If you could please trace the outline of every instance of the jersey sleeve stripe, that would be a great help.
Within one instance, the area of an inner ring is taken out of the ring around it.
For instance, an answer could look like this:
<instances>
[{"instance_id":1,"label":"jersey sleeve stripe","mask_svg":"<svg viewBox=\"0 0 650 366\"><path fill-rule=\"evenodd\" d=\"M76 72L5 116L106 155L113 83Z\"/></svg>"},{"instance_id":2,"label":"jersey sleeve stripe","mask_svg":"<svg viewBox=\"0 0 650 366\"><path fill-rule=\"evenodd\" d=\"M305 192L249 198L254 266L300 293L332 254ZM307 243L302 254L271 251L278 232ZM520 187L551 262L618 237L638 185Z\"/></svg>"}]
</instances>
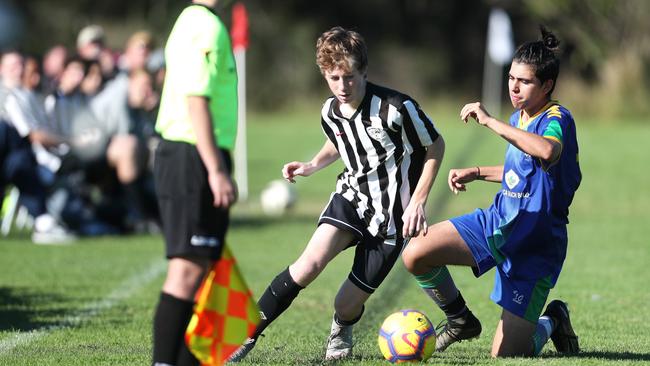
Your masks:
<instances>
[{"instance_id":1,"label":"jersey sleeve stripe","mask_svg":"<svg viewBox=\"0 0 650 366\"><path fill-rule=\"evenodd\" d=\"M549 122L544 131L542 135L545 137L551 137L555 138L558 142L562 143L563 139L563 132L560 124L558 120L554 119Z\"/></svg>"},{"instance_id":2,"label":"jersey sleeve stripe","mask_svg":"<svg viewBox=\"0 0 650 366\"><path fill-rule=\"evenodd\" d=\"M432 144L438 137L438 133L430 119L423 113L420 113L420 109L415 106L412 101L406 100L404 104L414 127L421 146L428 146Z\"/></svg>"}]
</instances>

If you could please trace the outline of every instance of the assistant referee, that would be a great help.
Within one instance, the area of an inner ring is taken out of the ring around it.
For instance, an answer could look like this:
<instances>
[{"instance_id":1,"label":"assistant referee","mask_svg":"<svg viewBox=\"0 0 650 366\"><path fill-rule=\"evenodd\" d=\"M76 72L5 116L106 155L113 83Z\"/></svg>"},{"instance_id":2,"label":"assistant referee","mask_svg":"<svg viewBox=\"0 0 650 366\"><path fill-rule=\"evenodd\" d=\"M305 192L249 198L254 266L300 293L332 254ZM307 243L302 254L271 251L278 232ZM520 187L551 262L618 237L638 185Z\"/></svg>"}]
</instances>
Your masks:
<instances>
[{"instance_id":1,"label":"assistant referee","mask_svg":"<svg viewBox=\"0 0 650 366\"><path fill-rule=\"evenodd\" d=\"M156 128L163 138L156 152L154 174L166 248L166 255L169 260L167 276L163 285L153 324L153 366L182 365L199 365L198 361L191 355L184 342L184 333L192 314L194 294L206 271L221 254L229 221L229 208L236 200L236 189L231 177L231 151L235 143L237 120L237 79L235 63L227 30L215 12L216 0L194 0L179 16L164 47L167 70Z\"/></svg>"}]
</instances>

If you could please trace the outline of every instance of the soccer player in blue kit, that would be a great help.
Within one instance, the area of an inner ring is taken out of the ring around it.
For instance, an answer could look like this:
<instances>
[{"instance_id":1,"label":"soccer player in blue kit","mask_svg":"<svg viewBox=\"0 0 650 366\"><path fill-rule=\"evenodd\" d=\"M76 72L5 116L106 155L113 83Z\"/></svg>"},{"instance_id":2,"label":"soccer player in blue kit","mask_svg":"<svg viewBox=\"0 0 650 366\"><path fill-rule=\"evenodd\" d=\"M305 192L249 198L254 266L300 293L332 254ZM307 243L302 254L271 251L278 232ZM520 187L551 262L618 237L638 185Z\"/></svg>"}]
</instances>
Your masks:
<instances>
[{"instance_id":1,"label":"soccer player in blue kit","mask_svg":"<svg viewBox=\"0 0 650 366\"><path fill-rule=\"evenodd\" d=\"M479 336L481 329L480 322L469 312L445 265L469 265L477 277L496 266L495 286L490 298L504 309L492 342L492 357L537 355L550 337L559 353L574 353L579 351L578 339L572 328L566 303L558 300L551 301L542 315L542 309L559 276L566 255L567 241L568 208L581 181L575 123L569 111L551 98L559 71L559 60L556 54L560 41L551 33L541 26L542 40L524 43L516 50L509 73L509 95L515 111L506 124L491 116L481 103L469 103L462 108L460 116L466 123L470 118L508 141L504 164L499 166L481 166L451 170L448 179L449 188L455 193L466 190L468 183L479 180L501 183L501 188L490 207L435 224L410 242L403 253L403 261L423 289L447 315L447 323L437 337L437 348L440 352L455 342Z\"/></svg>"}]
</instances>

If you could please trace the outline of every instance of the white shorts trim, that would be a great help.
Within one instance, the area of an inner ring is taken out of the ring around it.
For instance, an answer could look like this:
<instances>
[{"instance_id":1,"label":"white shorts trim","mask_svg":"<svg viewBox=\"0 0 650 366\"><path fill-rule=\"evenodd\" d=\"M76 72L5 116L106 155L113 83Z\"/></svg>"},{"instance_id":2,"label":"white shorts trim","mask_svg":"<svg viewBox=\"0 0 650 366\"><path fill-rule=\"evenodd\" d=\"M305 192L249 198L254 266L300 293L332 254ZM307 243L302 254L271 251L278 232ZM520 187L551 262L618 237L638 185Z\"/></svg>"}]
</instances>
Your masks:
<instances>
[{"instance_id":1,"label":"white shorts trim","mask_svg":"<svg viewBox=\"0 0 650 366\"><path fill-rule=\"evenodd\" d=\"M343 221L332 217L326 216L321 216L321 220L325 218L342 224L352 229L358 233L359 233L360 236L363 237L363 233L356 228L347 223Z\"/></svg>"},{"instance_id":2,"label":"white shorts trim","mask_svg":"<svg viewBox=\"0 0 650 366\"><path fill-rule=\"evenodd\" d=\"M353 271L351 271L350 274L360 283L364 285L368 288L373 290L373 291L377 289L376 287L369 286L369 285L361 280L355 275Z\"/></svg>"}]
</instances>

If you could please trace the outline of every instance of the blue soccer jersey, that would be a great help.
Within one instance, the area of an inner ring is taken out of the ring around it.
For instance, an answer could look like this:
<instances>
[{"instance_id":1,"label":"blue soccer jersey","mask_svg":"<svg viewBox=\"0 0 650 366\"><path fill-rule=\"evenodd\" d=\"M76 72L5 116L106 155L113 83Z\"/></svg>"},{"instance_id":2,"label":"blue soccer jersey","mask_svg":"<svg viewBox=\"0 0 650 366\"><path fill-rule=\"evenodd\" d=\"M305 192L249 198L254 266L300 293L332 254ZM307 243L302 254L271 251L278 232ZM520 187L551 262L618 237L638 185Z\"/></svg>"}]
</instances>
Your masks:
<instances>
[{"instance_id":1,"label":"blue soccer jersey","mask_svg":"<svg viewBox=\"0 0 650 366\"><path fill-rule=\"evenodd\" d=\"M499 222L492 250L505 259L513 257L522 262L522 271L526 268L551 274L558 274L566 254L566 239L566 229L568 218L568 209L581 180L581 174L578 161L578 149L574 119L567 109L555 103L549 103L535 116L530 117L526 123L521 121L520 111L514 112L509 121L512 126L559 142L562 146L561 155L553 162L546 162L532 157L512 145L508 145L505 157L501 191L495 196L494 203L490 209L499 217ZM530 254L534 254L534 258L527 259ZM515 262L508 266L517 266Z\"/></svg>"},{"instance_id":2,"label":"blue soccer jersey","mask_svg":"<svg viewBox=\"0 0 650 366\"><path fill-rule=\"evenodd\" d=\"M512 312L534 322L539 314L549 291L556 282L566 255L567 237L568 209L581 180L575 124L570 112L552 101L524 123L520 118L520 110L512 114L509 123L513 126L558 142L563 147L560 155L554 162L546 162L528 155L509 143L506 151L501 189L496 195L493 203L488 209L478 209L472 213L454 218L450 220L468 245L477 263L474 272L478 277L496 265L498 269L495 287L491 297L496 302Z\"/></svg>"}]
</instances>

